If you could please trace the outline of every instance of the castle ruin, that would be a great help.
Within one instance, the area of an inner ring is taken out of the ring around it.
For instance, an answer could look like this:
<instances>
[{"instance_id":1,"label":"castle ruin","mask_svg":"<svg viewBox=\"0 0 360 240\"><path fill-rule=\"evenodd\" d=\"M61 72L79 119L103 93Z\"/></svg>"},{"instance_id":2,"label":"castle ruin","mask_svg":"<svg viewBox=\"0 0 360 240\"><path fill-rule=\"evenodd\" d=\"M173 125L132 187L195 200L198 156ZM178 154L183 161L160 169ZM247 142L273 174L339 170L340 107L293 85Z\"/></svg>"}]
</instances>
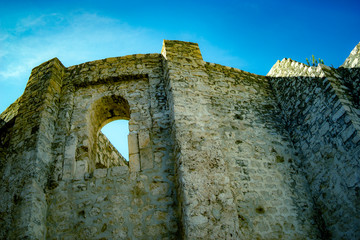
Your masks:
<instances>
[{"instance_id":1,"label":"castle ruin","mask_svg":"<svg viewBox=\"0 0 360 240\"><path fill-rule=\"evenodd\" d=\"M360 239L360 43L356 46L342 66L337 69L320 64L315 68L286 58L277 62L265 77L229 67L203 61L198 45L194 43L164 40L161 54L138 54L89 62L65 68L56 57L33 69L23 95L5 110L0 116L0 239L330 239ZM129 119L129 161L124 160L100 131L105 124L118 119Z\"/></svg>"}]
</instances>

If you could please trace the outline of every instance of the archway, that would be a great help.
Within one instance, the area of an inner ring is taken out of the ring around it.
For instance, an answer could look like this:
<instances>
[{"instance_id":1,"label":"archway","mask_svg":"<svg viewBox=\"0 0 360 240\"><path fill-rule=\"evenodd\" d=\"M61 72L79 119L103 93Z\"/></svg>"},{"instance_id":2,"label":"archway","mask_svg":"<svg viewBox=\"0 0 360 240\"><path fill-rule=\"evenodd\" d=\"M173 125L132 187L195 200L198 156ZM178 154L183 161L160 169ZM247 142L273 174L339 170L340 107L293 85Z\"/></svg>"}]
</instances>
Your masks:
<instances>
[{"instance_id":1,"label":"archway","mask_svg":"<svg viewBox=\"0 0 360 240\"><path fill-rule=\"evenodd\" d=\"M125 159L121 159L120 155L114 147L101 131L102 128L106 125L117 120L124 120L128 121L130 118L130 108L128 103L123 97L114 95L105 96L97 100L92 104L91 109L89 116L89 145L91 149L89 149L89 171L92 171L96 168L103 168L110 167L118 165L128 165L128 163ZM121 133L126 135L125 139L128 133L128 127L126 131ZM128 158L128 153L126 157Z\"/></svg>"}]
</instances>

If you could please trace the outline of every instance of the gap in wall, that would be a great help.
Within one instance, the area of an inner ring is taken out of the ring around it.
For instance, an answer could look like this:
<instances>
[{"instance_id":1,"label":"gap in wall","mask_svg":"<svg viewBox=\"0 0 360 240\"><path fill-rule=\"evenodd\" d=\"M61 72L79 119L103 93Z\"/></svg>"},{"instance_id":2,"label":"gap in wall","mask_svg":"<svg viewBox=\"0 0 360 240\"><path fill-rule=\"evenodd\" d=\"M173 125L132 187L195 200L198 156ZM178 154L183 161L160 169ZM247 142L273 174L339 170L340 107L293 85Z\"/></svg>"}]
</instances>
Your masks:
<instances>
[{"instance_id":1,"label":"gap in wall","mask_svg":"<svg viewBox=\"0 0 360 240\"><path fill-rule=\"evenodd\" d=\"M102 128L101 131L109 140L112 144L127 161L129 161L128 143L129 125L129 121L127 120L116 120L109 123Z\"/></svg>"}]
</instances>

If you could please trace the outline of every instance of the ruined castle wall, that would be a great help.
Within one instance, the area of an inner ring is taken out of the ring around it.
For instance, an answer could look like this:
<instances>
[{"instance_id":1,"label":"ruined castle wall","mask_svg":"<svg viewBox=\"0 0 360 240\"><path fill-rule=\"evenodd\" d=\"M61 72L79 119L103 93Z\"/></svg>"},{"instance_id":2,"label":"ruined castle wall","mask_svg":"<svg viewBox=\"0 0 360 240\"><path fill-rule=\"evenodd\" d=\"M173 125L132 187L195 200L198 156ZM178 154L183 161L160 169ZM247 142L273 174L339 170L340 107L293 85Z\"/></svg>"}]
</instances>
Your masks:
<instances>
[{"instance_id":1,"label":"ruined castle wall","mask_svg":"<svg viewBox=\"0 0 360 240\"><path fill-rule=\"evenodd\" d=\"M167 89L172 115L172 129L175 143L177 171L179 178L179 191L185 239L298 239L305 238L316 239L320 236L315 222L311 198L306 180L295 164L297 157L293 150L291 142L281 123L280 114L276 109L277 104L266 78L227 67L203 62L196 45L188 43L165 41L164 57L168 60L166 67Z\"/></svg>"},{"instance_id":2,"label":"ruined castle wall","mask_svg":"<svg viewBox=\"0 0 360 240\"><path fill-rule=\"evenodd\" d=\"M358 200L359 192L359 165L360 143L358 124L358 117L350 104L348 88L342 85L336 73L332 72L330 68L322 66L314 67L308 67L288 59L277 63L272 69L269 75L283 115L292 140L296 148L302 152L301 164L309 182L313 198L324 223L323 234L324 238L343 239L359 239L359 204Z\"/></svg>"},{"instance_id":3,"label":"ruined castle wall","mask_svg":"<svg viewBox=\"0 0 360 240\"><path fill-rule=\"evenodd\" d=\"M138 54L136 55L117 58L112 58L86 63L68 68L67 74L64 81L63 94L60 104L61 108L60 117L64 117L65 121L59 122L57 127L58 131L56 142L69 144L72 146L66 146L67 149L71 149L64 156L64 150L57 149L55 153L59 159L57 169L61 168L63 160L64 162L64 168L62 173L58 173L57 178L60 174L61 178L71 178L76 168L74 160L75 156L88 155L91 159L86 160L87 167L82 171L91 171L94 167L94 157L89 155L91 151L95 151L95 144L98 132L103 125L112 120L121 119L130 119L129 123L130 135L134 135L136 139L140 132L145 133L142 135L149 135L153 121L157 118L164 116L160 114L156 115L155 114L158 109L152 107L162 107L166 103L159 104L160 94L155 93L162 85L161 80L162 74L160 58L160 54L154 54L144 55ZM112 109L114 116L94 116L95 107L96 103L100 111L106 111L100 106L111 103L106 101L114 97L123 98L123 100L129 104L127 111L131 111L131 117L129 112L125 113L115 111L123 111L120 109ZM74 130L75 133L66 136L66 134ZM104 124L97 126L89 126L92 124ZM155 119L151 116L155 115ZM151 160L148 164L152 164Z\"/></svg>"},{"instance_id":4,"label":"ruined castle wall","mask_svg":"<svg viewBox=\"0 0 360 240\"><path fill-rule=\"evenodd\" d=\"M179 229L177 215L174 207L177 201L174 180L174 169L172 157L172 144L168 131L168 109L163 89L162 63L160 54L150 54L148 55L135 55L86 63L68 68L64 82L64 90L60 105L62 110L59 115L64 116L67 121L58 122L56 143L66 147L54 149L54 155L58 156L54 184L48 191L49 203L47 218L48 222L48 231L47 238L52 239L64 238L77 239L91 239L105 237L111 239L139 239L176 238ZM106 168L96 168L96 155L103 159L109 152L100 153L106 144L102 144L100 129L107 123L117 119L129 119L129 165Z\"/></svg>"},{"instance_id":5,"label":"ruined castle wall","mask_svg":"<svg viewBox=\"0 0 360 240\"><path fill-rule=\"evenodd\" d=\"M198 45L194 43L165 40L161 54L139 54L90 62L65 68L58 59L53 59L33 69L24 94L0 116L0 239L330 239L360 239L359 199L360 115L358 103L358 83L359 51L355 49L342 67L336 70L322 65L312 67L287 59L277 62L266 77L203 61ZM125 161L100 131L105 124L118 119L129 119L129 162Z\"/></svg>"}]
</instances>

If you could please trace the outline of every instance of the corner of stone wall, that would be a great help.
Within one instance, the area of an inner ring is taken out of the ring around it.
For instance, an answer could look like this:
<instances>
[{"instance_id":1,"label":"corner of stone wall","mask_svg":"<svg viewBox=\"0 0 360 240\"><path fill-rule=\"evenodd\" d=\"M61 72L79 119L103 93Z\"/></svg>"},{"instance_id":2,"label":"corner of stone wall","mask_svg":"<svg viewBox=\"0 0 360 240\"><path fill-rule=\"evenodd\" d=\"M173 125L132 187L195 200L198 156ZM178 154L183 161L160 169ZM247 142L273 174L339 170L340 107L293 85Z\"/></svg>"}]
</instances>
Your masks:
<instances>
[{"instance_id":1,"label":"corner of stone wall","mask_svg":"<svg viewBox=\"0 0 360 240\"><path fill-rule=\"evenodd\" d=\"M360 42L351 52L350 54L342 65L337 69L336 73L341 76L341 82L342 82L344 86L348 88L348 91L352 96L353 105L359 109L360 109L360 76Z\"/></svg>"},{"instance_id":2,"label":"corner of stone wall","mask_svg":"<svg viewBox=\"0 0 360 240\"><path fill-rule=\"evenodd\" d=\"M354 98L359 96L358 92L354 92L353 86L348 84L341 75L337 69L332 68L325 65L319 64L320 69L321 67L322 74L329 82L336 95L337 98L352 122L355 128L360 132L360 110L359 106Z\"/></svg>"},{"instance_id":3,"label":"corner of stone wall","mask_svg":"<svg viewBox=\"0 0 360 240\"><path fill-rule=\"evenodd\" d=\"M360 68L360 41L351 52L347 59L345 61L341 66L341 67L346 68Z\"/></svg>"},{"instance_id":4,"label":"corner of stone wall","mask_svg":"<svg viewBox=\"0 0 360 240\"><path fill-rule=\"evenodd\" d=\"M182 236L186 239L205 239L213 237L218 238L237 237L237 222L233 220L238 218L235 204L231 199L232 195L229 181L224 181L229 174L227 168L209 168L209 162L217 162L223 159L221 155L220 145L215 144L212 140L206 138L206 131L212 127L205 124L201 130L196 127L211 116L205 103L209 88L209 76L197 44L186 42L165 40L162 52L164 59L164 76L170 113L171 133L174 144L175 165L179 204L178 209L181 220ZM214 218L212 211L203 209L211 209L215 203L210 204L206 195L211 193L223 193L218 198L226 198L230 200L220 202L220 208L224 209L221 220ZM219 183L210 187L206 184L213 181ZM227 229L222 231L216 231L216 236L213 235L214 229Z\"/></svg>"},{"instance_id":5,"label":"corner of stone wall","mask_svg":"<svg viewBox=\"0 0 360 240\"><path fill-rule=\"evenodd\" d=\"M0 129L8 122L15 118L17 116L20 105L19 103L21 98L20 96L15 102L10 105L7 109L0 114Z\"/></svg>"},{"instance_id":6,"label":"corner of stone wall","mask_svg":"<svg viewBox=\"0 0 360 240\"><path fill-rule=\"evenodd\" d=\"M33 69L23 95L20 99L18 113L13 128L16 133L16 137L11 138L10 143L11 149L7 156L6 171L2 180L9 179L1 184L8 184L9 192L3 197L11 199L18 199L17 203L4 206L5 211L11 212L9 215L13 220L4 220L8 223L4 230L10 232L8 236L15 238L20 238L43 239L46 233L46 226L45 222L47 205L44 191L47 183L50 166L53 160L51 154L53 136L55 129L55 122L57 118L58 108L57 104L59 99L62 85L62 79L66 69L58 59L55 58L44 63ZM24 182L29 183L24 188ZM13 202L9 199L8 203Z\"/></svg>"},{"instance_id":7,"label":"corner of stone wall","mask_svg":"<svg viewBox=\"0 0 360 240\"><path fill-rule=\"evenodd\" d=\"M165 58L166 59L170 61L184 58L187 59L199 60L203 60L202 57L199 47L197 43L188 42L173 40L164 40L162 49L161 53Z\"/></svg>"}]
</instances>

